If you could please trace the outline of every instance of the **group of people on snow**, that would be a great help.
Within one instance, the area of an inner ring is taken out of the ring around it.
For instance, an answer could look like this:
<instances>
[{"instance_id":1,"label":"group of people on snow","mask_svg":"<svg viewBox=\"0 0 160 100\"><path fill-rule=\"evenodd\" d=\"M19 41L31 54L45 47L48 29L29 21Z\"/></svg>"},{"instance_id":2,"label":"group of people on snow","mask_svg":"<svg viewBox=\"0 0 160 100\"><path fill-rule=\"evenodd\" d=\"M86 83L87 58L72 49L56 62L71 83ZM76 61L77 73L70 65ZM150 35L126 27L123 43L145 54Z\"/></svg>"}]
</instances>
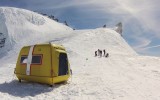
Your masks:
<instances>
[{"instance_id":1,"label":"group of people on snow","mask_svg":"<svg viewBox=\"0 0 160 100\"><path fill-rule=\"evenodd\" d=\"M109 55L109 54L108 52L107 54L105 49L103 50L97 49L99 50L95 51L95 57L99 56L100 57L105 56L103 57L108 57Z\"/></svg>"}]
</instances>

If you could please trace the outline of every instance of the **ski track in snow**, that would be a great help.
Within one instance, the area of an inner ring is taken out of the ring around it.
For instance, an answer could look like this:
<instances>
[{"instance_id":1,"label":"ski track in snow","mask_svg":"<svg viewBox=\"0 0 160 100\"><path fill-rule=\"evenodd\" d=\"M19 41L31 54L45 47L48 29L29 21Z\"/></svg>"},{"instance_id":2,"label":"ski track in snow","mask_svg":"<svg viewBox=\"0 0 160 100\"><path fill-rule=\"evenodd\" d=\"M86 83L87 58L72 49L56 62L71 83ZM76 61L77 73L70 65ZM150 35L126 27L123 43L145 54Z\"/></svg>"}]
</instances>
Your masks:
<instances>
[{"instance_id":1,"label":"ski track in snow","mask_svg":"<svg viewBox=\"0 0 160 100\"><path fill-rule=\"evenodd\" d=\"M37 35L31 35L36 40L32 41L28 41L16 42L13 46L10 51L4 54L1 54L0 61L1 66L0 69L0 73L1 77L0 82L0 94L1 100L7 100L13 99L17 100L21 99L26 100L45 100L43 99L50 100L159 100L160 98L160 58L157 57L141 56L135 53L132 49L119 34L114 31L110 29L99 28L99 29L88 30L66 31L64 36L60 33L59 35L53 32L55 35L51 36L48 31L45 36L51 37L47 39L42 39L43 36L36 38ZM16 61L19 51L23 44L32 44L37 41L38 43L43 42L51 42L64 45L66 47L71 67L73 71L73 74L68 83L55 84L53 87L49 87L48 85L24 81L20 84L14 74L14 70ZM109 54L109 58L101 57L94 57L94 52L98 49L105 49ZM43 18L41 24L45 24L46 18ZM28 16L26 21L32 22ZM58 28L64 28L63 26L61 27ZM23 35L20 36L22 39Z\"/></svg>"}]
</instances>

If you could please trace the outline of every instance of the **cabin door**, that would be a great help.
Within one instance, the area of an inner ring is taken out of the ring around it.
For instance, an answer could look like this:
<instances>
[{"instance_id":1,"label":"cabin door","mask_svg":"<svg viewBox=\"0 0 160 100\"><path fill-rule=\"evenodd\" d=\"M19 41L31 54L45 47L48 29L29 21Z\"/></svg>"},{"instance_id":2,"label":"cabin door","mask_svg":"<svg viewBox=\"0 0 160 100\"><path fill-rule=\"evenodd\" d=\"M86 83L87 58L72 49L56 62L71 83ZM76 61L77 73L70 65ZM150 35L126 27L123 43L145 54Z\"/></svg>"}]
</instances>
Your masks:
<instances>
[{"instance_id":1,"label":"cabin door","mask_svg":"<svg viewBox=\"0 0 160 100\"><path fill-rule=\"evenodd\" d=\"M59 72L58 76L67 75L68 73L68 65L67 54L65 53L60 53L59 56Z\"/></svg>"}]
</instances>

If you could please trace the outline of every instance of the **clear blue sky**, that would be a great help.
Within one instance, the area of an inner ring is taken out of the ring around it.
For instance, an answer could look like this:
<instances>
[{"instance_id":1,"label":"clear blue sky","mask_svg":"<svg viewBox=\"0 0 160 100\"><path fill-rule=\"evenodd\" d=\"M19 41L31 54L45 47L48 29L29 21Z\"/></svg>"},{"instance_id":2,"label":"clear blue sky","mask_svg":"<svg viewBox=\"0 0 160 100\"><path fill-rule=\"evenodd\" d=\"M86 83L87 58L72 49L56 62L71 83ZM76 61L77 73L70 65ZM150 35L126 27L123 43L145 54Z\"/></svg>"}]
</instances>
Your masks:
<instances>
[{"instance_id":1,"label":"clear blue sky","mask_svg":"<svg viewBox=\"0 0 160 100\"><path fill-rule=\"evenodd\" d=\"M160 56L160 30L159 26L160 18L160 0L0 0L0 6L8 6L22 8L45 13L55 15L59 20L60 18L61 22L66 20L73 28L80 29L97 28L103 26L105 23L108 27L112 27L119 22L123 22L123 32L125 40L139 53L145 55Z\"/></svg>"}]
</instances>

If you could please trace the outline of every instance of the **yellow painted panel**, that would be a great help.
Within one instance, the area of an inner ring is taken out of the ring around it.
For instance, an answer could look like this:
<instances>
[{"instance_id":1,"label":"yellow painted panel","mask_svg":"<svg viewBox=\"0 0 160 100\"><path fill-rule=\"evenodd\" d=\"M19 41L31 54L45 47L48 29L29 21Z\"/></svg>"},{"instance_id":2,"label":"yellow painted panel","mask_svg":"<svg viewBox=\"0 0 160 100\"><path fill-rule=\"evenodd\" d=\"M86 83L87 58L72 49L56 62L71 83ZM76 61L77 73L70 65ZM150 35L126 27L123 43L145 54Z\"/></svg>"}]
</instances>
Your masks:
<instances>
[{"instance_id":1,"label":"yellow painted panel","mask_svg":"<svg viewBox=\"0 0 160 100\"><path fill-rule=\"evenodd\" d=\"M42 55L42 63L40 64L36 64L38 65L32 64L31 67L31 75L42 76L51 76L51 61L50 46L48 45L36 45L33 52L33 55Z\"/></svg>"}]
</instances>

